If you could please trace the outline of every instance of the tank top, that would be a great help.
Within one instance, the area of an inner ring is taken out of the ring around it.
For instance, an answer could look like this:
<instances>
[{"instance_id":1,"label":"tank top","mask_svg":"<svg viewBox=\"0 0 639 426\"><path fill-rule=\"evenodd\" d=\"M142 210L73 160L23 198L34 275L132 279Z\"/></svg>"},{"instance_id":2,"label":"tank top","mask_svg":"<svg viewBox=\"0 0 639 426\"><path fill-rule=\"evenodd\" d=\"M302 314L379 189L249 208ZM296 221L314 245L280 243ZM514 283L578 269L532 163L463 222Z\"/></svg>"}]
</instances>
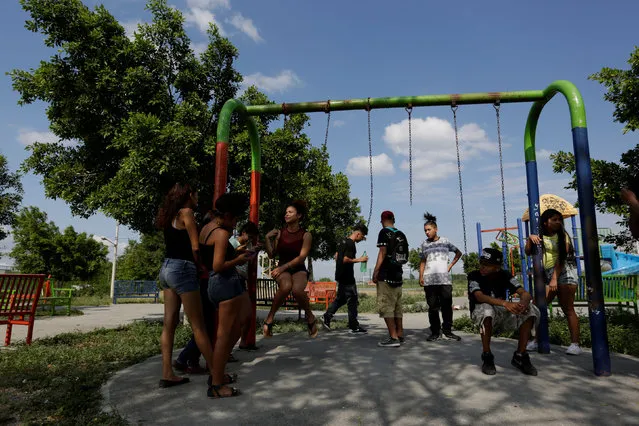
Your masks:
<instances>
[{"instance_id":1,"label":"tank top","mask_svg":"<svg viewBox=\"0 0 639 426\"><path fill-rule=\"evenodd\" d=\"M175 218L171 225L170 225L164 229L165 250L165 258L186 260L193 262L194 260L190 239L187 230L185 229L180 230L175 227Z\"/></svg>"},{"instance_id":2,"label":"tank top","mask_svg":"<svg viewBox=\"0 0 639 426\"><path fill-rule=\"evenodd\" d=\"M213 261L215 249L215 246L202 243L200 245L200 251L201 257L205 267L210 271L213 271ZM233 246L228 241L227 244L225 256L225 261L233 260L236 256L236 252ZM207 236L204 241L206 242L215 230L221 227L215 227L210 230Z\"/></svg>"},{"instance_id":3,"label":"tank top","mask_svg":"<svg viewBox=\"0 0 639 426\"><path fill-rule=\"evenodd\" d=\"M295 232L289 232L285 226L280 232L280 235L277 247L277 253L279 256L279 264L282 265L289 262L300 255L303 244L303 239L305 232L305 230L301 228Z\"/></svg>"}]
</instances>

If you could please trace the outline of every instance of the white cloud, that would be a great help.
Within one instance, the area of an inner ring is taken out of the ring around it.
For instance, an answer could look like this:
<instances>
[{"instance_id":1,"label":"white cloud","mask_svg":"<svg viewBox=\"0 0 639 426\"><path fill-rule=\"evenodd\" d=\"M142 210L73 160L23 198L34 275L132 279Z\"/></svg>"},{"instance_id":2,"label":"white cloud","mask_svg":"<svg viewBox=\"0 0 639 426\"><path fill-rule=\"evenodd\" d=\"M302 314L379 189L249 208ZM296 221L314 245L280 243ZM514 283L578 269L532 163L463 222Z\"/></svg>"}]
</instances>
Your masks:
<instances>
[{"instance_id":1,"label":"white cloud","mask_svg":"<svg viewBox=\"0 0 639 426\"><path fill-rule=\"evenodd\" d=\"M301 86L303 81L291 70L284 70L274 77L264 75L260 72L244 76L244 80L243 85L247 87L253 85L269 93L278 92L283 92L288 89Z\"/></svg>"},{"instance_id":2,"label":"white cloud","mask_svg":"<svg viewBox=\"0 0 639 426\"><path fill-rule=\"evenodd\" d=\"M525 164L522 162L507 162L509 163L504 163L503 166L504 170L514 169L525 168ZM480 172L499 171L499 164L493 164L495 165L484 166L486 167L477 168L476 170Z\"/></svg>"},{"instance_id":3,"label":"white cloud","mask_svg":"<svg viewBox=\"0 0 639 426\"><path fill-rule=\"evenodd\" d=\"M134 37L134 33L138 31L138 26L143 22L139 20L135 20L133 21L127 21L122 23L123 28L124 26L125 32L127 37L132 40Z\"/></svg>"},{"instance_id":4,"label":"white cloud","mask_svg":"<svg viewBox=\"0 0 639 426\"><path fill-rule=\"evenodd\" d=\"M187 0L186 2L188 7L193 8L205 9L209 9L213 10L214 9L221 8L230 9L230 0Z\"/></svg>"},{"instance_id":5,"label":"white cloud","mask_svg":"<svg viewBox=\"0 0 639 426\"><path fill-rule=\"evenodd\" d=\"M391 159L387 154L383 153L372 157L373 169L373 174L376 176L389 176L394 174L395 170ZM361 157L356 157L349 159L346 169L347 174L354 176L367 176L370 172L370 163L368 155Z\"/></svg>"},{"instance_id":6,"label":"white cloud","mask_svg":"<svg viewBox=\"0 0 639 426\"><path fill-rule=\"evenodd\" d=\"M342 127L347 123L343 120L336 120L332 121L332 127L339 128L337 127Z\"/></svg>"},{"instance_id":7,"label":"white cloud","mask_svg":"<svg viewBox=\"0 0 639 426\"><path fill-rule=\"evenodd\" d=\"M226 21L239 30L248 36L254 41L258 43L264 41L260 35L252 20L243 16L239 13L236 13L231 19Z\"/></svg>"},{"instance_id":8,"label":"white cloud","mask_svg":"<svg viewBox=\"0 0 639 426\"><path fill-rule=\"evenodd\" d=\"M195 55L199 55L205 52L208 46L208 42L191 42L191 47L193 50Z\"/></svg>"},{"instance_id":9,"label":"white cloud","mask_svg":"<svg viewBox=\"0 0 639 426\"><path fill-rule=\"evenodd\" d=\"M216 20L215 14L208 10L200 8L194 7L187 11L184 15L186 23L195 25L201 32L206 33L208 30L211 23L215 24L218 28L220 35L225 36L225 32L220 22Z\"/></svg>"},{"instance_id":10,"label":"white cloud","mask_svg":"<svg viewBox=\"0 0 639 426\"><path fill-rule=\"evenodd\" d=\"M21 144L27 146L31 145L36 142L45 143L54 143L59 141L59 138L51 132L41 132L26 128L21 128L23 129L19 129L18 140Z\"/></svg>"},{"instance_id":11,"label":"white cloud","mask_svg":"<svg viewBox=\"0 0 639 426\"><path fill-rule=\"evenodd\" d=\"M550 159L550 155L554 152L546 149L539 149L537 150L536 151L536 159L539 160L548 160Z\"/></svg>"},{"instance_id":12,"label":"white cloud","mask_svg":"<svg viewBox=\"0 0 639 426\"><path fill-rule=\"evenodd\" d=\"M457 162L454 129L449 121L435 117L413 118L412 123L412 134L413 176L415 180L433 181L444 179L457 172ZM462 164L467 164L469 159L476 158L484 152L493 152L497 149L497 145L489 139L486 133L478 124L470 123L459 127L459 139ZM383 139L394 153L407 157L409 153L408 140L408 119L388 125L385 129ZM404 161L401 166L402 169L408 169L408 162Z\"/></svg>"}]
</instances>

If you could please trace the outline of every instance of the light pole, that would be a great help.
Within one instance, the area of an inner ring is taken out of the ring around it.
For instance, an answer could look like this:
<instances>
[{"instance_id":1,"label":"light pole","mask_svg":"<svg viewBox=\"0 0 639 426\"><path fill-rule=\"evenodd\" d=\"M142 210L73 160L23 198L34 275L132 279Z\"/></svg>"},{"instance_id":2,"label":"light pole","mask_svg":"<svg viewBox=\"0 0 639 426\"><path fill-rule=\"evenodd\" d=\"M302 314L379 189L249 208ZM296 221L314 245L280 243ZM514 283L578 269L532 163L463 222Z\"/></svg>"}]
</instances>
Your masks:
<instances>
[{"instance_id":1,"label":"light pole","mask_svg":"<svg viewBox=\"0 0 639 426\"><path fill-rule=\"evenodd\" d=\"M111 240L105 237L101 237L102 240L108 242L113 246L114 250L114 256L112 264L112 270L110 286L110 299L112 302L114 295L114 285L116 269L117 257L118 240L119 232L119 222L117 222L116 227L115 242L111 241Z\"/></svg>"}]
</instances>

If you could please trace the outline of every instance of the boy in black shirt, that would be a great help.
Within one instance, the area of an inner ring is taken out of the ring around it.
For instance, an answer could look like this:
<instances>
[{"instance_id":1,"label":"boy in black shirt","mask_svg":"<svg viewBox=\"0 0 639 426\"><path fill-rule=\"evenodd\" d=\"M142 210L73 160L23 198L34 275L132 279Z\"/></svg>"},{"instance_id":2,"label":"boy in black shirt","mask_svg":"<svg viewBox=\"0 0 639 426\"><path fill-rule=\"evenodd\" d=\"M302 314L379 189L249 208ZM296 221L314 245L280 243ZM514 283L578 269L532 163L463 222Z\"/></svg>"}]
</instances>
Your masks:
<instances>
[{"instance_id":1,"label":"boy in black shirt","mask_svg":"<svg viewBox=\"0 0 639 426\"><path fill-rule=\"evenodd\" d=\"M381 222L383 227L378 236L377 246L379 250L372 280L377 284L377 305L380 317L384 319L389 332L389 336L377 344L381 347L399 347L404 342L403 329L403 315L401 302L403 278L402 275L403 271L401 266L395 265L391 263L387 255L387 251L394 234L397 230L394 226L395 222L394 214L390 211L384 211L381 215Z\"/></svg>"},{"instance_id":2,"label":"boy in black shirt","mask_svg":"<svg viewBox=\"0 0 639 426\"><path fill-rule=\"evenodd\" d=\"M323 316L323 324L326 329L330 330L330 322L333 317L339 308L346 304L348 305L348 309L349 327L352 333L366 333L367 331L359 325L357 318L358 295L354 271L354 263L369 261L367 256L356 258L356 244L366 239L368 228L363 224L359 224L354 227L351 235L340 243L336 255L336 267L335 278L338 284L337 294L336 298L329 307L327 311Z\"/></svg>"},{"instance_id":3,"label":"boy in black shirt","mask_svg":"<svg viewBox=\"0 0 639 426\"><path fill-rule=\"evenodd\" d=\"M537 371L530 361L529 355L526 351L526 344L532 327L536 325L540 314L538 308L532 304L532 297L509 273L501 268L503 258L501 251L491 248L484 248L480 257L480 270L468 273L468 291L472 321L480 328L483 349L482 358L483 363L482 372L488 375L496 374L494 357L490 349L491 336L494 329L505 331L519 329L519 337L518 350L514 353L511 364L527 375L537 376ZM508 290L511 295L517 294L520 302L510 302L506 300Z\"/></svg>"}]
</instances>

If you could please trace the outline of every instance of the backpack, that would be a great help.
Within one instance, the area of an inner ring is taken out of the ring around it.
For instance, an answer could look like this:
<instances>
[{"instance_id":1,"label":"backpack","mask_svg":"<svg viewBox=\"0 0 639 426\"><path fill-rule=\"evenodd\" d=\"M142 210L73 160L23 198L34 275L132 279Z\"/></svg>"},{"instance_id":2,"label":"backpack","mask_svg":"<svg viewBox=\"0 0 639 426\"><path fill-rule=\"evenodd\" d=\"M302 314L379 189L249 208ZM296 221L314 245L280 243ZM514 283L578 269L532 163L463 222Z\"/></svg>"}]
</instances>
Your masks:
<instances>
[{"instance_id":1,"label":"backpack","mask_svg":"<svg viewBox=\"0 0 639 426\"><path fill-rule=\"evenodd\" d=\"M408 262L409 250L407 239L403 232L395 228L387 227L387 229L393 232L389 239L386 256L392 265L400 267Z\"/></svg>"}]
</instances>

